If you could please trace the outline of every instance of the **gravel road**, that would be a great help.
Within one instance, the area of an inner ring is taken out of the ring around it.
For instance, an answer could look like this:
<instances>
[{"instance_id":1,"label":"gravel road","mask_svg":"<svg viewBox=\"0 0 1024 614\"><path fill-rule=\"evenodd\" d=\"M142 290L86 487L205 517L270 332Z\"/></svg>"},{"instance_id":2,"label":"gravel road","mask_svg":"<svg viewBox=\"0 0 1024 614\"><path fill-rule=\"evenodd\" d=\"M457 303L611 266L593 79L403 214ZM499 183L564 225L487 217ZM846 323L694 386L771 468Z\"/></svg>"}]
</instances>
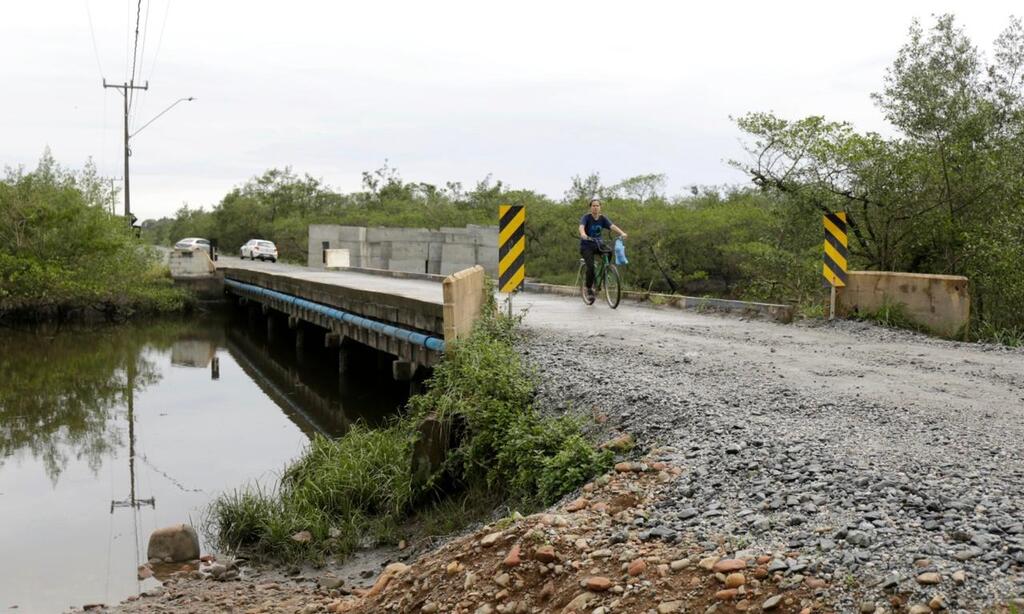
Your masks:
<instances>
[{"instance_id":1,"label":"gravel road","mask_svg":"<svg viewBox=\"0 0 1024 614\"><path fill-rule=\"evenodd\" d=\"M810 574L830 580L829 591L839 611L866 612L937 608L971 613L1024 596L1024 351L940 340L857 322L799 322L791 325L623 303L615 312L600 304L590 307L573 298L526 294L516 298L515 309L525 308L523 350L542 381L538 403L547 412L574 411L633 434L642 448L669 446L665 459L687 468L647 525L665 540L693 538L713 546L724 538L727 549L777 552L774 568L788 575Z\"/></svg>"}]
</instances>

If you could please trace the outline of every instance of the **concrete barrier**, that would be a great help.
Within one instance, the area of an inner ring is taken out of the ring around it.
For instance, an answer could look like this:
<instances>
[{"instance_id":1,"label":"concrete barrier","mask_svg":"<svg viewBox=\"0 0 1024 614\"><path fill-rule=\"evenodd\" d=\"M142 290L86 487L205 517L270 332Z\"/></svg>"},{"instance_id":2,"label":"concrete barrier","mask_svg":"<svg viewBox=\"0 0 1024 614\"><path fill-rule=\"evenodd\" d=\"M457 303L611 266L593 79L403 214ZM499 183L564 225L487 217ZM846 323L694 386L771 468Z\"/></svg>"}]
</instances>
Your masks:
<instances>
[{"instance_id":1,"label":"concrete barrier","mask_svg":"<svg viewBox=\"0 0 1024 614\"><path fill-rule=\"evenodd\" d=\"M446 345L469 334L486 301L485 286L485 271L482 266L476 265L470 268L449 275L442 283L443 301L444 339Z\"/></svg>"},{"instance_id":2,"label":"concrete barrier","mask_svg":"<svg viewBox=\"0 0 1024 614\"><path fill-rule=\"evenodd\" d=\"M967 333L970 317L970 300L967 277L896 272L848 271L847 287L837 290L837 315L846 316L876 312L887 304L901 305L907 316L936 334L952 339Z\"/></svg>"},{"instance_id":3,"label":"concrete barrier","mask_svg":"<svg viewBox=\"0 0 1024 614\"><path fill-rule=\"evenodd\" d=\"M173 278L202 277L211 277L215 275L216 266L204 250L185 250L175 249L170 254L168 265Z\"/></svg>"}]
</instances>

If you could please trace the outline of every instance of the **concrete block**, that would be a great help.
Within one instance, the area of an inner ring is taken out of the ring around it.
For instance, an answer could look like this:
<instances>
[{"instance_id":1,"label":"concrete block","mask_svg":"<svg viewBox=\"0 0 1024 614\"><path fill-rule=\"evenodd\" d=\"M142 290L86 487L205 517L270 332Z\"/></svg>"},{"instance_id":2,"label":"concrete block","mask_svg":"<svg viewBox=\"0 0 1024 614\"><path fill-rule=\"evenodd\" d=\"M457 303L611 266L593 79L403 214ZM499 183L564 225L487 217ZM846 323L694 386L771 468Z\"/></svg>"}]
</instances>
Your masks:
<instances>
[{"instance_id":1,"label":"concrete block","mask_svg":"<svg viewBox=\"0 0 1024 614\"><path fill-rule=\"evenodd\" d=\"M837 289L837 311L840 315L875 312L887 303L903 305L908 316L941 336L952 338L966 333L970 317L970 300L967 278L960 276L868 271L848 271L847 287Z\"/></svg>"},{"instance_id":2,"label":"concrete block","mask_svg":"<svg viewBox=\"0 0 1024 614\"><path fill-rule=\"evenodd\" d=\"M439 263L442 258L443 241L438 242L434 241L429 244L427 258L432 261L438 261Z\"/></svg>"},{"instance_id":3,"label":"concrete block","mask_svg":"<svg viewBox=\"0 0 1024 614\"><path fill-rule=\"evenodd\" d=\"M350 250L346 249L328 249L326 252L326 268L351 267Z\"/></svg>"},{"instance_id":4,"label":"concrete block","mask_svg":"<svg viewBox=\"0 0 1024 614\"><path fill-rule=\"evenodd\" d=\"M476 257L476 248L471 244L467 245L463 244L449 243L445 243L442 248L442 261L454 261L475 263Z\"/></svg>"},{"instance_id":5,"label":"concrete block","mask_svg":"<svg viewBox=\"0 0 1024 614\"><path fill-rule=\"evenodd\" d=\"M394 271L416 273L423 273L427 272L426 259L389 259L387 266L387 270Z\"/></svg>"},{"instance_id":6,"label":"concrete block","mask_svg":"<svg viewBox=\"0 0 1024 614\"><path fill-rule=\"evenodd\" d=\"M363 227L349 226L333 226L336 232L335 236L338 241L347 242L363 242L367 241L367 228Z\"/></svg>"},{"instance_id":7,"label":"concrete block","mask_svg":"<svg viewBox=\"0 0 1024 614\"><path fill-rule=\"evenodd\" d=\"M474 266L477 264L471 261L442 260L440 267L439 274L446 275L450 275Z\"/></svg>"},{"instance_id":8,"label":"concrete block","mask_svg":"<svg viewBox=\"0 0 1024 614\"><path fill-rule=\"evenodd\" d=\"M410 228L379 228L366 228L366 241L371 243L386 242L411 242L416 241L429 242L430 238L430 231L426 229Z\"/></svg>"},{"instance_id":9,"label":"concrete block","mask_svg":"<svg viewBox=\"0 0 1024 614\"><path fill-rule=\"evenodd\" d=\"M424 261L428 259L430 242L392 242L390 245L390 258L398 260L420 259Z\"/></svg>"}]
</instances>

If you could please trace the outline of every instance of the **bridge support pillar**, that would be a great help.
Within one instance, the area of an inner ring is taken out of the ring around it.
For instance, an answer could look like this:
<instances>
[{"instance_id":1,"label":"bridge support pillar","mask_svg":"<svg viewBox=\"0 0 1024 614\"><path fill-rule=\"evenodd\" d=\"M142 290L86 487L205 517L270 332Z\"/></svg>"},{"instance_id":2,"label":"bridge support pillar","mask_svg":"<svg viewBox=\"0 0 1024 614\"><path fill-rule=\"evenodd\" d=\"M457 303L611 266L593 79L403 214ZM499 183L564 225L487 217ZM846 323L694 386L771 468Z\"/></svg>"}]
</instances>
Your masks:
<instances>
[{"instance_id":1,"label":"bridge support pillar","mask_svg":"<svg viewBox=\"0 0 1024 614\"><path fill-rule=\"evenodd\" d=\"M402 360L394 360L392 363L392 374L395 381L404 382L411 382L415 377L418 368L418 364L414 362Z\"/></svg>"},{"instance_id":2,"label":"bridge support pillar","mask_svg":"<svg viewBox=\"0 0 1024 614\"><path fill-rule=\"evenodd\" d=\"M294 327L295 333L295 347L297 351L301 351L305 344L305 330L303 326Z\"/></svg>"},{"instance_id":3,"label":"bridge support pillar","mask_svg":"<svg viewBox=\"0 0 1024 614\"><path fill-rule=\"evenodd\" d=\"M266 334L268 341L274 342L275 330L275 318L272 316L268 316L266 319Z\"/></svg>"}]
</instances>

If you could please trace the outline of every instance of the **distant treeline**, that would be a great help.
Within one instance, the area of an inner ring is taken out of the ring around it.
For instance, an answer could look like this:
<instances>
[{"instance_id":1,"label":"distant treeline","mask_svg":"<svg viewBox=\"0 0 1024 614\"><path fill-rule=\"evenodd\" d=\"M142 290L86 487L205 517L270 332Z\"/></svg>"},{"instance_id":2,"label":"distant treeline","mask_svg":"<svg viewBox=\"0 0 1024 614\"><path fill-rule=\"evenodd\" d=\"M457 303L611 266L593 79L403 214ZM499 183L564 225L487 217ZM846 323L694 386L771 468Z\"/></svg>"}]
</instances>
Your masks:
<instances>
[{"instance_id":1,"label":"distant treeline","mask_svg":"<svg viewBox=\"0 0 1024 614\"><path fill-rule=\"evenodd\" d=\"M432 227L495 223L498 204L524 204L527 209L527 275L546 281L571 281L577 256L576 225L591 194L605 198L605 214L630 234L627 280L635 289L705 294L808 305L818 304L823 294L820 278L823 213L845 210L850 220L851 269L887 270L968 276L971 281L975 333L984 337L1024 338L1024 191L1024 28L1015 17L994 43L989 62L949 15L942 15L927 29L915 20L874 101L894 128L894 136L857 132L852 125L815 116L791 121L768 113L752 113L735 120L746 136L748 158L731 163L752 178L750 187L695 189L684 195L665 195L665 176L656 174L634 177L607 187L598 176L576 177L562 199L553 199L529 190L513 190L489 178L467 191L457 182L439 186L404 181L392 167L364 173L363 191L339 194L310 176L299 177L288 170L271 170L233 190L210 211L182 208L174 218L146 222L148 237L163 244L187 235L215 236L228 251L255 235L277 241L285 258L304 260L309 223Z\"/></svg>"}]
</instances>

